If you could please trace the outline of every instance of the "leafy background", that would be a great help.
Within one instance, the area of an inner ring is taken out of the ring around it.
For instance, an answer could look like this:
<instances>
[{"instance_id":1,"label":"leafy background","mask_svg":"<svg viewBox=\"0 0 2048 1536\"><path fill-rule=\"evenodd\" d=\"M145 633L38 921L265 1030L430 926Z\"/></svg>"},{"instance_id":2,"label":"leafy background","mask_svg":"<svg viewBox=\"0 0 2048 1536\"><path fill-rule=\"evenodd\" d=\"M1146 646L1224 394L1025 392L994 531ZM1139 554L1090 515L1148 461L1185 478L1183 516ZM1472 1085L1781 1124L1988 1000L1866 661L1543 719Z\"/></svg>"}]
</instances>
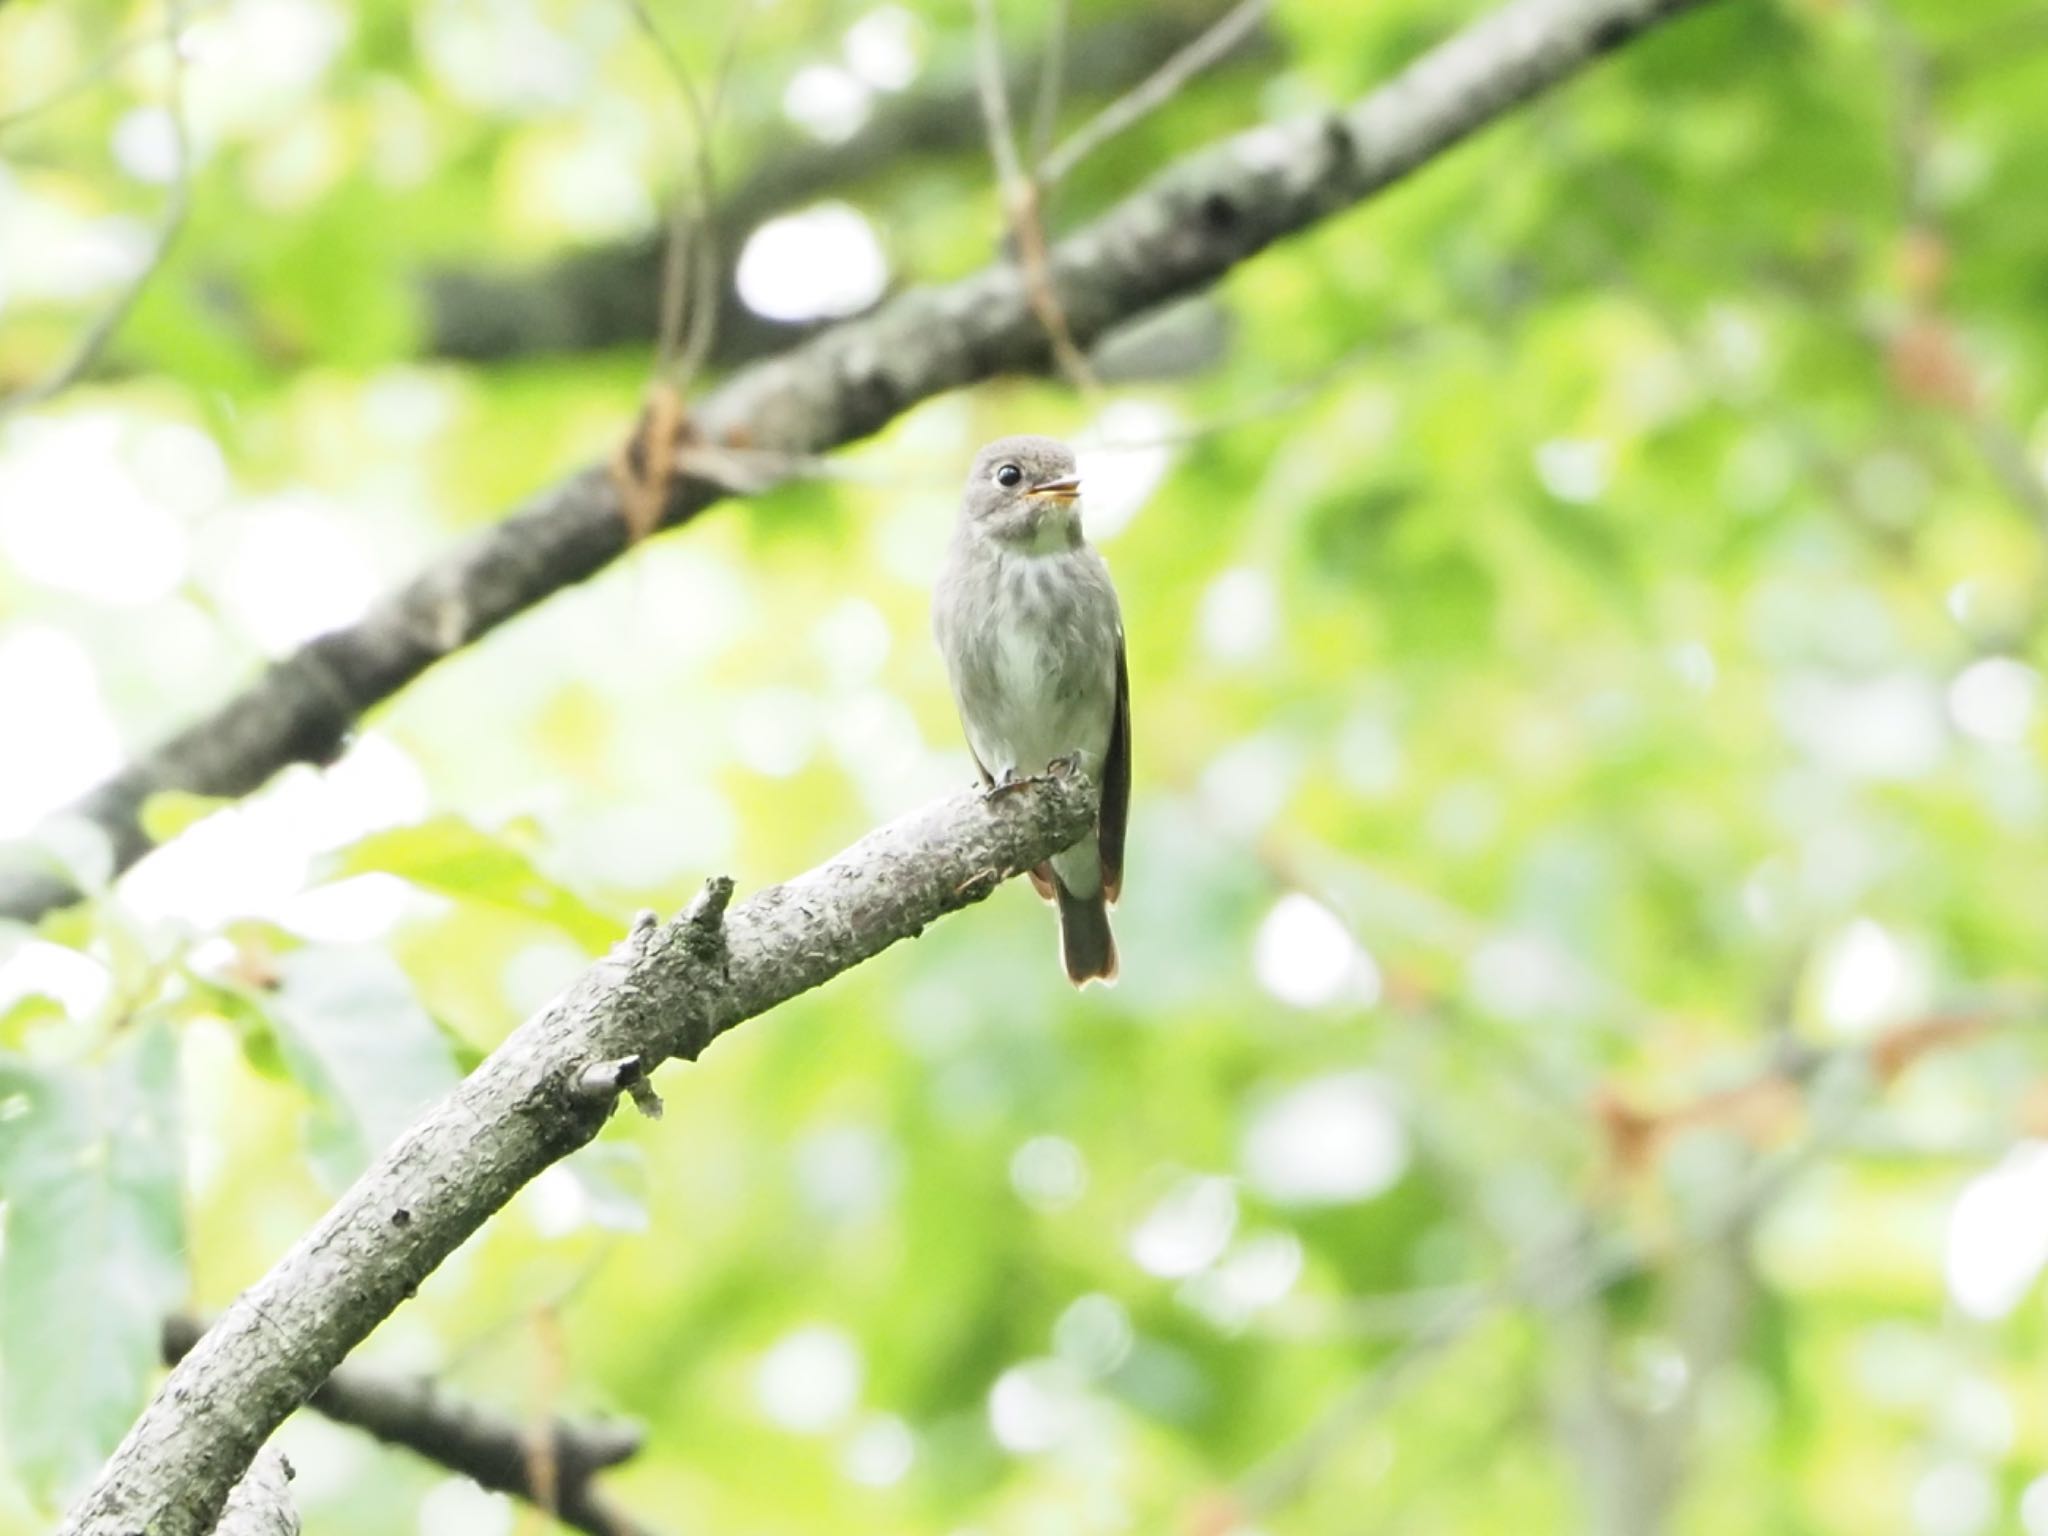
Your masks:
<instances>
[{"instance_id":1,"label":"leafy background","mask_svg":"<svg viewBox=\"0 0 2048 1536\"><path fill-rule=\"evenodd\" d=\"M2038 1035L2048 803L2040 724L2048 358L2048 25L2024 0L1727 0L1625 52L1377 201L1253 261L1188 317L1207 359L1086 397L1057 382L1011 381L927 404L813 480L716 511L451 660L375 714L332 768L295 770L236 808L166 797L150 813L172 844L116 883L81 828L36 834L95 893L88 905L0 935L0 1531L38 1531L104 1455L154 1383L157 1317L218 1308L264 1269L407 1118L603 948L638 906L673 910L709 871L757 889L968 776L924 613L963 463L983 438L1025 428L1076 438L1131 630L1138 789L1119 988L1073 996L1058 978L1047 914L1014 888L662 1075L666 1120L619 1116L596 1147L538 1181L373 1338L363 1357L522 1413L608 1411L645 1422L649 1448L607 1484L665 1530L852 1533L1609 1531L2047 1532L2048 1077ZM13 833L455 540L619 440L648 376L644 344L476 360L435 356L430 272L547 274L564 254L649 237L688 163L674 83L616 0L193 0L183 85L194 150L189 220L95 381L0 426L0 831ZM53 367L147 249L171 159L162 11L103 0L13 0L0 15L0 384L23 386ZM967 68L965 10L777 0L749 11L716 148L730 178ZM1473 7L1280 1L1253 56L1211 74L1083 166L1053 208L1065 228L1207 137L1365 91ZM1002 236L986 153L974 131L878 159L795 234L833 259L762 264L761 291L786 304L878 257L891 287L975 270ZM310 1530L498 1533L540 1517L311 1418L284 1431ZM705 78L726 42L721 12L673 7L655 21ZM1075 0L1074 38L1145 10ZM1040 45L1049 8L1004 14L1013 50Z\"/></svg>"}]
</instances>

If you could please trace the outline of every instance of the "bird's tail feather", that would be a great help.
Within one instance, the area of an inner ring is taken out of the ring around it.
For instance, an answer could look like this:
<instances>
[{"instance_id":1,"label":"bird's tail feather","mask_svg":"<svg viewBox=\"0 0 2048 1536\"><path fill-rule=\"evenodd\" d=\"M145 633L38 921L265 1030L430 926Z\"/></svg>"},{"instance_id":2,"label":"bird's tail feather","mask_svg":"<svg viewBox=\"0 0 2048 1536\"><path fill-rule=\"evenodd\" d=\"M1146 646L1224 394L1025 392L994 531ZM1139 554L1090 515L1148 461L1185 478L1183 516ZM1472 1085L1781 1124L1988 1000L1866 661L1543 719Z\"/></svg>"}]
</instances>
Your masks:
<instances>
[{"instance_id":1,"label":"bird's tail feather","mask_svg":"<svg viewBox=\"0 0 2048 1536\"><path fill-rule=\"evenodd\" d=\"M1112 985L1119 975L1119 959L1109 920L1106 896L1100 890L1089 896L1075 896L1064 883L1056 880L1054 892L1058 911L1062 956L1067 977L1077 988L1094 979Z\"/></svg>"}]
</instances>

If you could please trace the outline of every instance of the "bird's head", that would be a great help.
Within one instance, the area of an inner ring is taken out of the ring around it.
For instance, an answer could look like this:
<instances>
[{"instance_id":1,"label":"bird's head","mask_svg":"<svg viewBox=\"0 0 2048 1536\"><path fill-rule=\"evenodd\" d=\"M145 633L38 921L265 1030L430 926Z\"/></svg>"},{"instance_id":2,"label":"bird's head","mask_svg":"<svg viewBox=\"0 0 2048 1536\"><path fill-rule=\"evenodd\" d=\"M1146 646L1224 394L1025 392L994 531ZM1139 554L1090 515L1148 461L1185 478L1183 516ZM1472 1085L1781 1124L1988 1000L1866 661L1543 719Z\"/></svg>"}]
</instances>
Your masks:
<instances>
[{"instance_id":1,"label":"bird's head","mask_svg":"<svg viewBox=\"0 0 2048 1536\"><path fill-rule=\"evenodd\" d=\"M1016 436L996 440L978 453L965 486L962 516L968 528L1012 546L1044 552L1077 546L1081 541L1079 482L1073 451L1060 441L1040 436Z\"/></svg>"}]
</instances>

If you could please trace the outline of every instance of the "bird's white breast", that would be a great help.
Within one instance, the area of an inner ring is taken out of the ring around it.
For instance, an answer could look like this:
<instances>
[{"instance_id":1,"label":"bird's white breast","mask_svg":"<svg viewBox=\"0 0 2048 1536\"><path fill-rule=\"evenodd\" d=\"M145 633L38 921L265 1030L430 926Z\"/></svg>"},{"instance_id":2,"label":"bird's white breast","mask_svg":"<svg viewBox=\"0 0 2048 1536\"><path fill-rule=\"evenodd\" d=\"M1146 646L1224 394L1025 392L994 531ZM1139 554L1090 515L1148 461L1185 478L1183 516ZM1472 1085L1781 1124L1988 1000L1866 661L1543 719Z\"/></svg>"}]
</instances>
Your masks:
<instances>
[{"instance_id":1,"label":"bird's white breast","mask_svg":"<svg viewBox=\"0 0 2048 1536\"><path fill-rule=\"evenodd\" d=\"M1095 772L1106 750L1114 688L1110 652L1100 657L1101 687L1075 688L1070 675L1079 661L1070 552L1044 555L1005 552L1000 558L988 631L993 687L969 728L982 761L995 774L1008 765L1023 773L1039 772L1053 758L1077 755Z\"/></svg>"},{"instance_id":2,"label":"bird's white breast","mask_svg":"<svg viewBox=\"0 0 2048 1536\"><path fill-rule=\"evenodd\" d=\"M1051 670L1047 634L1043 612L1020 608L1012 609L1019 621L998 626L995 633L995 656L1000 692L1006 699L1022 702L1031 700L1046 690Z\"/></svg>"}]
</instances>

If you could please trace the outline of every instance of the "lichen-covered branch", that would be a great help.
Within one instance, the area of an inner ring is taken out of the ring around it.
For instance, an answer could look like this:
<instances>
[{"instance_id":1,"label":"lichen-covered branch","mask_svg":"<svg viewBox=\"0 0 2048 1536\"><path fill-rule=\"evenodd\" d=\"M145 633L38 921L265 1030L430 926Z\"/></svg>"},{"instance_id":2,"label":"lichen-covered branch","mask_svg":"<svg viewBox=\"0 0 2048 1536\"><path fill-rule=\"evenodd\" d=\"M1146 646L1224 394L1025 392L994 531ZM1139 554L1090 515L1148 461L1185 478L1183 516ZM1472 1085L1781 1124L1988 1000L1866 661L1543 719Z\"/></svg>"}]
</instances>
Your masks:
<instances>
[{"instance_id":1,"label":"lichen-covered branch","mask_svg":"<svg viewBox=\"0 0 2048 1536\"><path fill-rule=\"evenodd\" d=\"M647 1529L617 1508L595 1485L597 1475L637 1454L645 1439L637 1426L627 1422L557 1418L541 1424L525 1423L448 1394L430 1379L389 1375L345 1363L314 1391L306 1407L471 1479L482 1487L511 1495L553 1513L562 1523L593 1536L648 1536ZM163 1348L166 1362L174 1365L194 1348L206 1329L194 1318L176 1315L165 1322Z\"/></svg>"},{"instance_id":2,"label":"lichen-covered branch","mask_svg":"<svg viewBox=\"0 0 2048 1536\"><path fill-rule=\"evenodd\" d=\"M1350 107L1236 135L1183 160L1050 251L1051 282L1073 338L1082 345L1169 300L1201 289L1272 243L1367 198L1599 56L1702 0L1510 0ZM105 829L123 868L149 847L137 814L148 795L170 787L219 797L247 794L289 763L331 761L360 717L434 664L555 592L590 576L626 550L629 535L617 483L604 467L587 468L545 492L488 533L449 554L354 623L313 640L209 714L83 797L69 811ZM842 325L779 358L744 370L699 404L695 424L713 443L812 455L869 435L924 398L1003 373L1043 369L1049 345L1018 270L1006 263L945 287L906 293L867 319ZM31 919L72 897L66 880L31 853L0 849L0 917ZM728 493L698 473L676 478L662 518L668 527L687 521Z\"/></svg>"},{"instance_id":3,"label":"lichen-covered branch","mask_svg":"<svg viewBox=\"0 0 2048 1536\"><path fill-rule=\"evenodd\" d=\"M329 1381L344 1358L473 1232L542 1170L595 1137L613 1106L586 1092L590 1064L696 1056L722 1032L862 962L942 916L982 899L1012 874L1073 843L1095 816L1096 788L1081 776L1049 779L992 803L968 790L877 830L827 864L730 907L731 881L717 879L670 924L638 923L609 956L593 965L564 995L518 1029L468 1078L409 1130L264 1277L244 1292L181 1360L62 1529L66 1536L207 1536L231 1490L279 1423Z\"/></svg>"}]
</instances>

